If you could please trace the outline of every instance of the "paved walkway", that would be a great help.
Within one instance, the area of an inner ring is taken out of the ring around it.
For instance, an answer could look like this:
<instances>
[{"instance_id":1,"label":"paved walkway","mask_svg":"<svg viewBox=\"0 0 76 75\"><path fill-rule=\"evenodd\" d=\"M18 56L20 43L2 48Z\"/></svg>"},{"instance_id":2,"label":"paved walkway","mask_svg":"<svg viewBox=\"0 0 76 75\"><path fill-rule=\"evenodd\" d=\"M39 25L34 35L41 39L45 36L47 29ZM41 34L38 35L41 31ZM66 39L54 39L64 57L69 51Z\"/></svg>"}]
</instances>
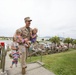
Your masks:
<instances>
[{"instance_id":1,"label":"paved walkway","mask_svg":"<svg viewBox=\"0 0 76 75\"><path fill-rule=\"evenodd\" d=\"M37 63L30 63L32 64L27 64L26 74L24 75L56 75L54 74L43 67L39 64ZM20 62L19 64L18 62L18 67L13 66L13 68L10 68L11 63L12 59L10 59L8 55L9 55L9 53L8 51L6 58L6 62L5 66L6 64L5 68L7 71L7 75L22 75L21 72Z\"/></svg>"}]
</instances>

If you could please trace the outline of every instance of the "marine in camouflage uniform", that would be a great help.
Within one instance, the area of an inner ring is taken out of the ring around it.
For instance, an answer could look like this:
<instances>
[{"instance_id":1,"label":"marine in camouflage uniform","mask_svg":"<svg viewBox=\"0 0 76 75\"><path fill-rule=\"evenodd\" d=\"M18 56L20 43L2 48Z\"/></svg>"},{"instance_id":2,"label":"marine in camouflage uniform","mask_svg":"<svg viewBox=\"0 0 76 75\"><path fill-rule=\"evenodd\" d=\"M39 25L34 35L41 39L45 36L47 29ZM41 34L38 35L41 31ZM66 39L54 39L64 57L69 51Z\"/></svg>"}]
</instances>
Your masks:
<instances>
[{"instance_id":1,"label":"marine in camouflage uniform","mask_svg":"<svg viewBox=\"0 0 76 75\"><path fill-rule=\"evenodd\" d=\"M28 38L30 40L31 35L30 34L32 30L30 27L30 22L33 21L29 18L31 17L26 17L24 20L26 25L23 27L19 29L17 29L21 31L21 35L23 39ZM20 43L19 46L20 58L21 65L22 69L25 68L26 68L26 61L25 61L27 54L26 56L28 48L25 47L23 43Z\"/></svg>"}]
</instances>

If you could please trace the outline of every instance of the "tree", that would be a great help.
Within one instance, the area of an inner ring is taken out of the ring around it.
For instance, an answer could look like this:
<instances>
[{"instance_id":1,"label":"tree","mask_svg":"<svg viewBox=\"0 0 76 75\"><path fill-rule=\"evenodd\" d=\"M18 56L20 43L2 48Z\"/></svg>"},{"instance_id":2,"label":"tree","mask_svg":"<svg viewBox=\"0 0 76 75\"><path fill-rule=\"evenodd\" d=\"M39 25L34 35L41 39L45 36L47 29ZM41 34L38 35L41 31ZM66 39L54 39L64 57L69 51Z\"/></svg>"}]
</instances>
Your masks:
<instances>
[{"instance_id":1,"label":"tree","mask_svg":"<svg viewBox=\"0 0 76 75\"><path fill-rule=\"evenodd\" d=\"M76 40L72 40L74 41L72 42L74 46L75 49L76 47Z\"/></svg>"},{"instance_id":2,"label":"tree","mask_svg":"<svg viewBox=\"0 0 76 75\"><path fill-rule=\"evenodd\" d=\"M42 41L44 41L44 38L42 38Z\"/></svg>"},{"instance_id":3,"label":"tree","mask_svg":"<svg viewBox=\"0 0 76 75\"><path fill-rule=\"evenodd\" d=\"M76 44L76 40L73 40L73 44Z\"/></svg>"},{"instance_id":4,"label":"tree","mask_svg":"<svg viewBox=\"0 0 76 75\"><path fill-rule=\"evenodd\" d=\"M63 42L68 44L68 50L69 48L69 44L72 43L73 39L72 41L72 38L67 38L64 40L65 41Z\"/></svg>"},{"instance_id":5,"label":"tree","mask_svg":"<svg viewBox=\"0 0 76 75\"><path fill-rule=\"evenodd\" d=\"M56 44L60 43L60 38L57 36L55 36L51 38L50 39L51 42Z\"/></svg>"},{"instance_id":6,"label":"tree","mask_svg":"<svg viewBox=\"0 0 76 75\"><path fill-rule=\"evenodd\" d=\"M49 39L52 43L54 43L55 44L54 51L56 48L56 44L58 44L60 43L60 38L57 36L55 36Z\"/></svg>"}]
</instances>

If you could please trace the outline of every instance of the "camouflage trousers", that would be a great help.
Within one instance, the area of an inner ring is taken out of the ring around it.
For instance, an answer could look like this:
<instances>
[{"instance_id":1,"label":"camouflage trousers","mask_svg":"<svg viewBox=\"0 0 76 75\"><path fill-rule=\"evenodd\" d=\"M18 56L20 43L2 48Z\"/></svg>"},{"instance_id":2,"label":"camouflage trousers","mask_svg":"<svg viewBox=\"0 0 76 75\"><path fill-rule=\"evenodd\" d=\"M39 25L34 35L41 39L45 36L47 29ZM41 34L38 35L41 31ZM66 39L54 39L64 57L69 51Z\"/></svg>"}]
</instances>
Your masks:
<instances>
[{"instance_id":1,"label":"camouflage trousers","mask_svg":"<svg viewBox=\"0 0 76 75\"><path fill-rule=\"evenodd\" d=\"M20 59L21 66L22 68L26 67L26 49L24 45L19 45L19 47Z\"/></svg>"}]
</instances>

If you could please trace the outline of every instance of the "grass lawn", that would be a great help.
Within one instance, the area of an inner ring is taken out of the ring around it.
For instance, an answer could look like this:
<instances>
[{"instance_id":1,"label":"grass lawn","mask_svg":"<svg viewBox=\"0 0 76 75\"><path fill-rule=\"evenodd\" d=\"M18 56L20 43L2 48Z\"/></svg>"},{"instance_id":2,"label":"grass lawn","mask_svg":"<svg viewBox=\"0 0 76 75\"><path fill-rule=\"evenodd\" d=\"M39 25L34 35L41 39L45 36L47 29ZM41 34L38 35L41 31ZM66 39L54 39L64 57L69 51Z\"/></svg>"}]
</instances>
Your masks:
<instances>
[{"instance_id":1,"label":"grass lawn","mask_svg":"<svg viewBox=\"0 0 76 75\"><path fill-rule=\"evenodd\" d=\"M43 62L45 63L44 67L49 70L53 72L57 75L76 75L76 50L70 49L70 50L65 52L59 53L48 55L43 56ZM32 57L32 62L36 61L41 57L39 56L37 57ZM30 61L28 57L28 63Z\"/></svg>"}]
</instances>

